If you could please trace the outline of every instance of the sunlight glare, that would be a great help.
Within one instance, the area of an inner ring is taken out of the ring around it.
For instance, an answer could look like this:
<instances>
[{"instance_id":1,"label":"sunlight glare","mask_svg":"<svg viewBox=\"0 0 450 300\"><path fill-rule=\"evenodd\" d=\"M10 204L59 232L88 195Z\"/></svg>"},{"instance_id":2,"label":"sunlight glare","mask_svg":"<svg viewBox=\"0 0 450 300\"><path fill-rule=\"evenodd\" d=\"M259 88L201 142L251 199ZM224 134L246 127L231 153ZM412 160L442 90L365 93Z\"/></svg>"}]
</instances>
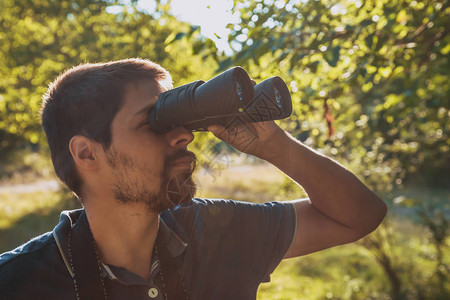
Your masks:
<instances>
[{"instance_id":1,"label":"sunlight glare","mask_svg":"<svg viewBox=\"0 0 450 300\"><path fill-rule=\"evenodd\" d=\"M201 28L201 34L211 39L215 42L218 49L229 53L231 50L227 42L227 37L231 30L225 27L228 23L235 24L239 22L239 13L232 13L233 0L224 0L220 1L206 0L192 0L188 1L184 0L171 0L171 13L180 20L195 25L199 25ZM141 0L139 3L140 8L145 9L148 11L154 10L154 4L150 1Z\"/></svg>"}]
</instances>

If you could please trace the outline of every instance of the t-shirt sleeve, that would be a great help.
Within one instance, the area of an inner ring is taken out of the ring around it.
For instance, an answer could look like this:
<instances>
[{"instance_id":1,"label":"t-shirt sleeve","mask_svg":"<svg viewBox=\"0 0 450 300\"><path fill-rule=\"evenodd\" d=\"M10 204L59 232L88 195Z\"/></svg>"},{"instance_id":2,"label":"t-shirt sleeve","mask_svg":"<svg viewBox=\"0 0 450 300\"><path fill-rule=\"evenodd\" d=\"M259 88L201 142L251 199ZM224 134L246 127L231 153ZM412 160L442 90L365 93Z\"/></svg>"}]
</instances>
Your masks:
<instances>
[{"instance_id":1,"label":"t-shirt sleeve","mask_svg":"<svg viewBox=\"0 0 450 300\"><path fill-rule=\"evenodd\" d=\"M218 270L227 270L223 272L238 272L245 278L253 278L260 282L266 282L270 280L270 275L283 258L292 242L296 225L295 209L290 202L272 202L260 204L227 200L197 199L194 203L195 218L190 229L190 235L195 237L197 246L205 259L215 265Z\"/></svg>"}]
</instances>

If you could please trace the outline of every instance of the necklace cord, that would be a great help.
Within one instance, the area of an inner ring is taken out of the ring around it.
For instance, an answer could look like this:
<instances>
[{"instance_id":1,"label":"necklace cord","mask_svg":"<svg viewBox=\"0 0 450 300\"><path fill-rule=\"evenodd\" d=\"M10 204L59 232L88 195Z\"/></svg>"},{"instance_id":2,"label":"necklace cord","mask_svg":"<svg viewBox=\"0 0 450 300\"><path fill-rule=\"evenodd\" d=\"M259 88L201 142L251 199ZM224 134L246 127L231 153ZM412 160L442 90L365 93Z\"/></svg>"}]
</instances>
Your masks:
<instances>
[{"instance_id":1,"label":"necklace cord","mask_svg":"<svg viewBox=\"0 0 450 300\"><path fill-rule=\"evenodd\" d=\"M181 271L176 259L169 255L168 251L165 249L161 251L161 246L158 238L157 238L154 249L156 258L160 263L160 274L161 286L162 290L165 300L174 299L184 299L189 300L189 295L184 281L182 275Z\"/></svg>"},{"instance_id":2,"label":"necklace cord","mask_svg":"<svg viewBox=\"0 0 450 300\"><path fill-rule=\"evenodd\" d=\"M73 280L74 282L74 287L77 300L98 299L107 299L107 295L105 285L103 280L101 264L97 253L93 236L89 226L85 212L83 211L76 223L69 232L68 239L68 249L70 266L74 274Z\"/></svg>"},{"instance_id":3,"label":"necklace cord","mask_svg":"<svg viewBox=\"0 0 450 300\"><path fill-rule=\"evenodd\" d=\"M107 300L107 294L102 272L102 268L95 244L94 238L89 226L85 212L83 211L76 223L69 232L68 239L68 250L70 266L74 274L73 280L74 282L74 288L77 300L103 299ZM189 300L189 295L179 266L179 262L174 257L170 256L168 252L165 248L161 251L161 241L157 238L154 249L156 257L160 264L160 269L161 289L165 300L171 299L184 299Z\"/></svg>"}]
</instances>

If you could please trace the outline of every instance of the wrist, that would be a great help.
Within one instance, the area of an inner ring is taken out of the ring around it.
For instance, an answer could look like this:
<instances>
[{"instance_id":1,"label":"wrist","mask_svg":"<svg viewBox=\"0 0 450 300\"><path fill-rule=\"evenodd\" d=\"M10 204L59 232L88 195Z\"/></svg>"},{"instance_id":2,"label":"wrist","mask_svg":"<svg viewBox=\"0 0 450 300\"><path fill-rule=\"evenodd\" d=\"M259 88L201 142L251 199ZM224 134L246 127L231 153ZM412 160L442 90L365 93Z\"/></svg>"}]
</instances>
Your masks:
<instances>
[{"instance_id":1,"label":"wrist","mask_svg":"<svg viewBox=\"0 0 450 300\"><path fill-rule=\"evenodd\" d=\"M288 133L280 128L278 129L266 142L261 148L261 153L256 156L270 163L274 164L281 159L286 159L288 154L287 152L289 144L294 138Z\"/></svg>"}]
</instances>

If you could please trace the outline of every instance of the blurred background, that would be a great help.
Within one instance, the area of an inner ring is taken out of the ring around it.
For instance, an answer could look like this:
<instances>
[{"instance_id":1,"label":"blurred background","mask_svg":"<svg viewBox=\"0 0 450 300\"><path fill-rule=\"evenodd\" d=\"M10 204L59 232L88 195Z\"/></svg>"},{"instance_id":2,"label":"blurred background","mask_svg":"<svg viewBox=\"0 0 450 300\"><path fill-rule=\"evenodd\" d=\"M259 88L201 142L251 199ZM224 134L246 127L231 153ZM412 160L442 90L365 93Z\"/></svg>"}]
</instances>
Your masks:
<instances>
[{"instance_id":1,"label":"blurred background","mask_svg":"<svg viewBox=\"0 0 450 300\"><path fill-rule=\"evenodd\" d=\"M63 70L84 62L100 62L132 57L148 58L162 65L172 73L175 87L198 79L206 80L234 65L242 65L257 82L275 75L283 77L291 92L294 109L292 117L278 122L280 126L305 143L344 164L386 201L390 209L386 219L376 232L356 243L282 262L273 275L271 283L260 285L257 299L450 299L449 265L450 175L449 135L450 123L449 61L450 45L450 1L381 0L377 1L339 0L182 1L38 0L0 0L0 253L13 248L34 236L54 228L61 210L78 207L77 200L55 179L45 138L40 126L39 113L41 98L49 83ZM304 192L277 170L264 162L238 153L206 133L197 133L191 148L199 157L200 167L196 174L200 197L215 197L257 202L294 199L306 196Z\"/></svg>"}]
</instances>

